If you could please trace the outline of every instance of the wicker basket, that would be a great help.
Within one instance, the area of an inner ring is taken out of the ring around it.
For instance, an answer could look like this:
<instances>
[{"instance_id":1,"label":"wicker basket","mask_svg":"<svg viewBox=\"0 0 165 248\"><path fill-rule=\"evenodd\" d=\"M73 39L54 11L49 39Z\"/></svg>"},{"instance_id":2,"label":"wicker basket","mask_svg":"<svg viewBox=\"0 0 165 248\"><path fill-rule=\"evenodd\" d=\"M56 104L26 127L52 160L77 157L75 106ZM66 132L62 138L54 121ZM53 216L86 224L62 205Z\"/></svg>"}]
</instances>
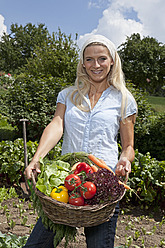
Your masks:
<instances>
[{"instance_id":1,"label":"wicker basket","mask_svg":"<svg viewBox=\"0 0 165 248\"><path fill-rule=\"evenodd\" d=\"M122 196L114 202L101 204L84 206L75 206L57 201L47 196L38 190L35 186L36 184L34 176L32 176L33 183L36 195L38 196L42 205L44 213L45 213L50 220L57 224L62 224L74 227L89 227L98 225L103 223L109 220L112 216L114 212L117 202L121 200L125 194L126 190L124 192Z\"/></svg>"}]
</instances>

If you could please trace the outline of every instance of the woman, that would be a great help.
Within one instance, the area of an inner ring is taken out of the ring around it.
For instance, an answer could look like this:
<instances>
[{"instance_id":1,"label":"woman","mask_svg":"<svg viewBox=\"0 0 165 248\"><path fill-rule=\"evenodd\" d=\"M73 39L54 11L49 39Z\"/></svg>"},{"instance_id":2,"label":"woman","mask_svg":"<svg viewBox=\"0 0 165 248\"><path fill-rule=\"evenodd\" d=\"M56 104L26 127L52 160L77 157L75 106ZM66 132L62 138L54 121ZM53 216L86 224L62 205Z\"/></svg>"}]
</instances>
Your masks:
<instances>
[{"instance_id":1,"label":"woman","mask_svg":"<svg viewBox=\"0 0 165 248\"><path fill-rule=\"evenodd\" d=\"M33 169L40 173L39 157L44 157L55 146L62 136L64 131L63 145L62 148L62 154L73 152L83 151L88 153L92 153L97 157L104 160L115 172L118 176L124 176L131 171L131 163L134 158L134 129L135 117L137 110L136 102L130 92L126 89L120 59L113 43L105 37L100 35L94 35L83 44L80 56L80 60L77 69L77 76L75 86L62 90L59 94L57 100L57 108L53 119L50 124L46 127L41 138L38 148L31 162L25 171L26 178L30 179ZM92 248L114 247L114 241L117 218L119 210L118 205L113 217L107 222L95 227L85 228L87 247ZM52 247L53 234L45 229L39 220L25 247ZM122 151L118 161L118 150L117 139L118 131L120 131Z\"/></svg>"}]
</instances>

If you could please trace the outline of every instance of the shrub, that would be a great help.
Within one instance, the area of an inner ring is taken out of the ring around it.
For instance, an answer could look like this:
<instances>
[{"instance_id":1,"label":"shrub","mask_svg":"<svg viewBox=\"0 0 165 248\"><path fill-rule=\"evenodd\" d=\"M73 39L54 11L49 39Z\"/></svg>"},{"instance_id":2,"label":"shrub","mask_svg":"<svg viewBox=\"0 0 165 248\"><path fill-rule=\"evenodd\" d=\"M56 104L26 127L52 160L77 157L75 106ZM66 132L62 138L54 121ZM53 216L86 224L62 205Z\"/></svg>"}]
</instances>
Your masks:
<instances>
[{"instance_id":1,"label":"shrub","mask_svg":"<svg viewBox=\"0 0 165 248\"><path fill-rule=\"evenodd\" d=\"M5 104L6 95L8 86L13 82L14 78L10 76L10 73L9 75L4 73L5 72L0 72L0 113L4 113L6 116L6 114L8 110L7 106Z\"/></svg>"},{"instance_id":2,"label":"shrub","mask_svg":"<svg viewBox=\"0 0 165 248\"><path fill-rule=\"evenodd\" d=\"M17 139L14 141L4 141L0 142L0 169L1 179L3 180L7 180L8 183L15 183L19 184L19 182L22 177L22 176L24 169L24 146L23 139ZM36 150L37 146L37 143L28 142L27 145L28 153L28 157L31 158L34 154Z\"/></svg>"},{"instance_id":3,"label":"shrub","mask_svg":"<svg viewBox=\"0 0 165 248\"><path fill-rule=\"evenodd\" d=\"M15 184L13 183L19 184L21 180L24 180L23 174L25 166L24 163L24 143L22 138L19 138L14 141L4 141L0 142L0 173L1 181L7 181L7 184L8 183ZM38 146L37 142L28 141L27 144L27 155L29 162L30 162L35 153ZM61 153L61 142L59 142L55 148L50 151L47 155L48 159L53 159L60 155Z\"/></svg>"},{"instance_id":4,"label":"shrub","mask_svg":"<svg viewBox=\"0 0 165 248\"><path fill-rule=\"evenodd\" d=\"M138 142L141 138L144 135L149 132L149 127L151 122L151 118L154 114L153 110L152 112L151 103L150 105L147 99L147 93L141 89L136 88L132 83L127 83L127 86L130 91L133 95L137 103L138 107L138 114L136 119L135 128L135 148L139 149L138 148L137 145L139 142Z\"/></svg>"},{"instance_id":5,"label":"shrub","mask_svg":"<svg viewBox=\"0 0 165 248\"><path fill-rule=\"evenodd\" d=\"M16 139L16 129L17 131L16 127L12 127L8 122L7 118L5 117L0 114L0 141L5 140L12 140Z\"/></svg>"},{"instance_id":6,"label":"shrub","mask_svg":"<svg viewBox=\"0 0 165 248\"><path fill-rule=\"evenodd\" d=\"M156 115L152 109L151 104L148 102L147 97L147 93L140 89L136 88L133 84L127 82L127 86L135 98L136 101L138 106L138 114L136 119L135 128L135 149L138 149L140 153L146 154L144 153L150 152L151 156L156 158L161 161L161 160L165 160L165 155L163 147L165 147L165 114Z\"/></svg>"},{"instance_id":7,"label":"shrub","mask_svg":"<svg viewBox=\"0 0 165 248\"><path fill-rule=\"evenodd\" d=\"M156 158L161 161L164 160L165 162L165 112L164 114L160 114L152 117L150 120L150 124L148 128L148 132L140 136L142 137L136 141L136 144L139 150L145 154L146 153L149 151L152 157Z\"/></svg>"},{"instance_id":8,"label":"shrub","mask_svg":"<svg viewBox=\"0 0 165 248\"><path fill-rule=\"evenodd\" d=\"M1 128L0 126L0 141L5 140L12 140L12 141L16 139L17 136L14 128L10 127L12 128L7 128L3 127Z\"/></svg>"},{"instance_id":9,"label":"shrub","mask_svg":"<svg viewBox=\"0 0 165 248\"><path fill-rule=\"evenodd\" d=\"M66 81L59 78L52 78L54 77L46 78L36 78L28 76L23 76L16 79L8 90L6 98L6 104L9 110L8 113L9 119L13 126L17 126L19 132L18 136L22 136L22 122L20 122L20 119L24 118L28 119L27 128L27 134L28 140L34 141L39 139L43 131L46 126L53 118L56 107L56 100L58 92L66 85Z\"/></svg>"},{"instance_id":10,"label":"shrub","mask_svg":"<svg viewBox=\"0 0 165 248\"><path fill-rule=\"evenodd\" d=\"M7 75L5 72L0 72L0 86L6 87L6 86L10 84L14 79L9 72Z\"/></svg>"}]
</instances>

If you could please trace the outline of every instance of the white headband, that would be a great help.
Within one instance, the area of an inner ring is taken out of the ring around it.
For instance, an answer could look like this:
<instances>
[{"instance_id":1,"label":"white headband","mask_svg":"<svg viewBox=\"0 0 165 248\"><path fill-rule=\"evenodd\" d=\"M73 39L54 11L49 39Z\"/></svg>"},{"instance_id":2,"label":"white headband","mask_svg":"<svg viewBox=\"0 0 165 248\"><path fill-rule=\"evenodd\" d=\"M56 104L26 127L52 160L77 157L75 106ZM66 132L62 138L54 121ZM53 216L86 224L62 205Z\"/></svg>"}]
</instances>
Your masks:
<instances>
[{"instance_id":1,"label":"white headband","mask_svg":"<svg viewBox=\"0 0 165 248\"><path fill-rule=\"evenodd\" d=\"M115 62L115 58L116 48L114 44L108 39L105 37L101 35L94 35L90 36L90 38L86 40L81 49L80 55L80 59L81 59L83 63L83 54L86 47L90 44L96 42L101 43L106 46L109 51L111 56L112 56L113 61Z\"/></svg>"}]
</instances>

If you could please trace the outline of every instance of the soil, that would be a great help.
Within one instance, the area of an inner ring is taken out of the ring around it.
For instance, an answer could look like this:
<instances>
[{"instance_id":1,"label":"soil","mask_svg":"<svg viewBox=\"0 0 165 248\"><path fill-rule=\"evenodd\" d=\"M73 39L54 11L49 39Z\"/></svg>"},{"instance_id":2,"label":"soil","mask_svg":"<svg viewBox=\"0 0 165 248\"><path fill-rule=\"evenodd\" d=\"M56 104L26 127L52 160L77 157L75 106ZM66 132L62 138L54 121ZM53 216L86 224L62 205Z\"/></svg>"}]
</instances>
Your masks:
<instances>
[{"instance_id":1,"label":"soil","mask_svg":"<svg viewBox=\"0 0 165 248\"><path fill-rule=\"evenodd\" d=\"M157 212L150 209L144 210L139 206L131 206L127 207L121 202L120 206L121 210L118 219L115 240L115 247L144 247L148 248L159 247L165 247L165 221L164 212L157 208ZM18 236L24 236L30 234L36 222L37 218L37 214L33 210L32 202L30 201L28 196L24 190L24 195L19 198L13 198L2 202L0 210L0 231L3 233L9 233L15 234ZM68 248L86 248L85 238L83 228L78 228L78 234L76 238L76 243L70 243ZM57 248L64 248L64 239ZM15 222L15 226L11 229L12 221ZM5 204L7 208L5 212ZM7 219L7 214L8 216L8 222Z\"/></svg>"}]
</instances>

